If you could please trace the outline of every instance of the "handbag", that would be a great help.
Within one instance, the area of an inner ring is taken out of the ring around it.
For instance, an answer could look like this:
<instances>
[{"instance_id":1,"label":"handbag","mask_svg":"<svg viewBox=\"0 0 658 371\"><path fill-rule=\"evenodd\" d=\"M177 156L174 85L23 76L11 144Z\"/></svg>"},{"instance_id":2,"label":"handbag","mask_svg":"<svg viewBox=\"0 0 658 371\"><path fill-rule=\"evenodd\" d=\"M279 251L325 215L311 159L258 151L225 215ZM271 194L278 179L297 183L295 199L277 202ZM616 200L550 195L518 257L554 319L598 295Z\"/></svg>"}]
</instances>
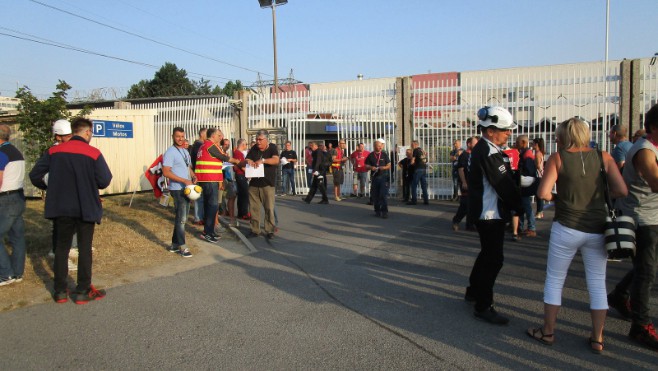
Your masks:
<instances>
[{"instance_id":1,"label":"handbag","mask_svg":"<svg viewBox=\"0 0 658 371\"><path fill-rule=\"evenodd\" d=\"M631 217L622 215L620 210L616 210L613 206L609 193L609 188L601 151L597 150L601 163L600 173L603 181L604 189L604 195L608 210L608 216L606 219L604 236L605 240L605 248L610 259L620 259L634 257L636 249L635 232L635 220Z\"/></svg>"}]
</instances>

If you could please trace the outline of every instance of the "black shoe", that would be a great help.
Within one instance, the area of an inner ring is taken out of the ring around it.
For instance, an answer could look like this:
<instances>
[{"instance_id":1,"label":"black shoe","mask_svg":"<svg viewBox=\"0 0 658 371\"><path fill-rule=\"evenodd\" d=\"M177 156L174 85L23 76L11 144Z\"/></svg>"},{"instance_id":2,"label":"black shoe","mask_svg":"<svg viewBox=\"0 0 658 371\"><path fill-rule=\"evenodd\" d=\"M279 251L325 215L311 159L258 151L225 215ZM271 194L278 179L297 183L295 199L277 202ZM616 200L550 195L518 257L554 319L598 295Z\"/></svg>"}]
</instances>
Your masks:
<instances>
[{"instance_id":1,"label":"black shoe","mask_svg":"<svg viewBox=\"0 0 658 371\"><path fill-rule=\"evenodd\" d=\"M643 326L643 325L636 324L632 324L628 337L640 344L648 348L653 350L658 351L658 336L652 323Z\"/></svg>"},{"instance_id":2,"label":"black shoe","mask_svg":"<svg viewBox=\"0 0 658 371\"><path fill-rule=\"evenodd\" d=\"M631 321L632 317L632 314L630 306L630 300L619 295L617 295L614 291L607 296L608 303L610 307L615 309L621 317L622 320Z\"/></svg>"},{"instance_id":3,"label":"black shoe","mask_svg":"<svg viewBox=\"0 0 658 371\"><path fill-rule=\"evenodd\" d=\"M302 201L303 201L308 204L310 204L310 200L308 200L304 197L303 196Z\"/></svg>"},{"instance_id":4,"label":"black shoe","mask_svg":"<svg viewBox=\"0 0 658 371\"><path fill-rule=\"evenodd\" d=\"M68 293L67 291L63 291L61 292L56 292L53 294L53 298L55 302L59 304L64 303L66 303L68 300Z\"/></svg>"},{"instance_id":5,"label":"black shoe","mask_svg":"<svg viewBox=\"0 0 658 371\"><path fill-rule=\"evenodd\" d=\"M474 315L476 318L492 324L499 325L508 325L509 319L498 314L492 305L491 307L482 311L475 310Z\"/></svg>"},{"instance_id":6,"label":"black shoe","mask_svg":"<svg viewBox=\"0 0 658 371\"><path fill-rule=\"evenodd\" d=\"M173 253L179 253L180 249L178 246L175 246L171 245L167 247L167 251Z\"/></svg>"},{"instance_id":7,"label":"black shoe","mask_svg":"<svg viewBox=\"0 0 658 371\"><path fill-rule=\"evenodd\" d=\"M218 243L219 241L219 237L211 234L209 234L202 233L199 235L200 239L201 239L207 242L214 243Z\"/></svg>"},{"instance_id":8,"label":"black shoe","mask_svg":"<svg viewBox=\"0 0 658 371\"><path fill-rule=\"evenodd\" d=\"M428 201L424 201L423 204L425 205L429 205L429 202Z\"/></svg>"},{"instance_id":9,"label":"black shoe","mask_svg":"<svg viewBox=\"0 0 658 371\"><path fill-rule=\"evenodd\" d=\"M417 205L417 203L412 201L410 201L405 204L407 205Z\"/></svg>"},{"instance_id":10,"label":"black shoe","mask_svg":"<svg viewBox=\"0 0 658 371\"><path fill-rule=\"evenodd\" d=\"M464 298L465 301L471 304L474 304L476 301L475 295L474 297L471 292L471 291L469 286L466 290L466 292Z\"/></svg>"},{"instance_id":11,"label":"black shoe","mask_svg":"<svg viewBox=\"0 0 658 371\"><path fill-rule=\"evenodd\" d=\"M255 233L252 231L245 237L250 238L259 237L260 235L261 234Z\"/></svg>"},{"instance_id":12,"label":"black shoe","mask_svg":"<svg viewBox=\"0 0 658 371\"><path fill-rule=\"evenodd\" d=\"M357 197L357 195L353 193L352 194L351 192L350 197Z\"/></svg>"},{"instance_id":13,"label":"black shoe","mask_svg":"<svg viewBox=\"0 0 658 371\"><path fill-rule=\"evenodd\" d=\"M382 216L383 219L387 219L388 218L388 214L387 212L383 212L381 216Z\"/></svg>"},{"instance_id":14,"label":"black shoe","mask_svg":"<svg viewBox=\"0 0 658 371\"><path fill-rule=\"evenodd\" d=\"M267 233L266 237L268 240L272 240L274 237L274 233Z\"/></svg>"},{"instance_id":15,"label":"black shoe","mask_svg":"<svg viewBox=\"0 0 658 371\"><path fill-rule=\"evenodd\" d=\"M317 203L319 204L329 204L328 200L322 200Z\"/></svg>"},{"instance_id":16,"label":"black shoe","mask_svg":"<svg viewBox=\"0 0 658 371\"><path fill-rule=\"evenodd\" d=\"M74 300L75 304L85 304L91 301L103 299L106 295L105 290L100 290L96 289L92 284L89 289L85 292L80 293L80 292L76 293Z\"/></svg>"},{"instance_id":17,"label":"black shoe","mask_svg":"<svg viewBox=\"0 0 658 371\"><path fill-rule=\"evenodd\" d=\"M358 196L360 198L364 196L362 193L359 193Z\"/></svg>"},{"instance_id":18,"label":"black shoe","mask_svg":"<svg viewBox=\"0 0 658 371\"><path fill-rule=\"evenodd\" d=\"M381 213L380 212L376 212L374 215L374 216L379 218L380 216L381 218Z\"/></svg>"}]
</instances>

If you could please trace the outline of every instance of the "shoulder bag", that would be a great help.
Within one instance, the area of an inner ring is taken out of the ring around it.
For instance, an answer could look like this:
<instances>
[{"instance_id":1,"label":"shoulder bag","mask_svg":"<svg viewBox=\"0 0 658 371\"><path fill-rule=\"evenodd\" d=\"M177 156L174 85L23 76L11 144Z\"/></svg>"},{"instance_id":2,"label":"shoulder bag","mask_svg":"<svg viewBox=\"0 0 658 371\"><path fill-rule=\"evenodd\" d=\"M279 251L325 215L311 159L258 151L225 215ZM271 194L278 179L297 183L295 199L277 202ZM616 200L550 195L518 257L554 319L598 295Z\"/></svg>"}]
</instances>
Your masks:
<instances>
[{"instance_id":1,"label":"shoulder bag","mask_svg":"<svg viewBox=\"0 0 658 371\"><path fill-rule=\"evenodd\" d=\"M609 192L607 177L601 151L597 150L601 163L601 167L600 172L604 188L604 195L608 210L608 216L606 220L604 236L605 236L605 246L609 259L621 259L635 256L636 245L635 240L635 222L632 217L621 215L621 212L613 207Z\"/></svg>"}]
</instances>

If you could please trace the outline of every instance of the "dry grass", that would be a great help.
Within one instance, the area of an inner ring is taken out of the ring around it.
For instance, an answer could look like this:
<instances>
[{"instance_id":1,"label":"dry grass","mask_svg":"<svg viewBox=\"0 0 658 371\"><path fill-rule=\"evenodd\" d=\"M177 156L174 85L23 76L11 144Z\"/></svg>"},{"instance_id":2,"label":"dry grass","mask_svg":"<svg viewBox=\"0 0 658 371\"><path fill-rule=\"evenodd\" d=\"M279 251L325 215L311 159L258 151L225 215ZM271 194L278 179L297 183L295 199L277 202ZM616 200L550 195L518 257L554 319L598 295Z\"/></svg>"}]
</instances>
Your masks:
<instances>
[{"instance_id":1,"label":"dry grass","mask_svg":"<svg viewBox=\"0 0 658 371\"><path fill-rule=\"evenodd\" d=\"M93 244L94 248L93 281L99 287L110 286L131 281L130 275L180 259L176 254L165 253L164 248L170 243L174 219L173 208L160 207L151 193L136 194L131 207L128 207L131 195L122 195L103 198L104 215L101 224L96 226ZM51 248L51 238L52 222L43 218L44 201L40 200L27 200L27 208L25 213L27 257L23 282L0 287L0 312L39 302L50 301L53 280L52 261L47 255ZM75 272L71 272L71 287L74 287ZM193 227L189 225L189 232L196 232Z\"/></svg>"}]
</instances>

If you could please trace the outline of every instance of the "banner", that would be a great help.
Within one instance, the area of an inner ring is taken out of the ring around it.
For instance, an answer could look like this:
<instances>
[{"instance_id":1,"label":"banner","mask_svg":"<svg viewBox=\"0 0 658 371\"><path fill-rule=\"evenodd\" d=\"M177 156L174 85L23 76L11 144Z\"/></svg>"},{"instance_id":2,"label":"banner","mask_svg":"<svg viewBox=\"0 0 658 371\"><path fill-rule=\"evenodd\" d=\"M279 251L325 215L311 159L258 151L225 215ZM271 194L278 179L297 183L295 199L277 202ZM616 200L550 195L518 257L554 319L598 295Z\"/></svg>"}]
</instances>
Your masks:
<instances>
[{"instance_id":1,"label":"banner","mask_svg":"<svg viewBox=\"0 0 658 371\"><path fill-rule=\"evenodd\" d=\"M145 173L146 178L152 186L155 198L158 199L162 196L163 190L166 186L165 179L162 175L162 165L163 157L161 154L148 168Z\"/></svg>"}]
</instances>

